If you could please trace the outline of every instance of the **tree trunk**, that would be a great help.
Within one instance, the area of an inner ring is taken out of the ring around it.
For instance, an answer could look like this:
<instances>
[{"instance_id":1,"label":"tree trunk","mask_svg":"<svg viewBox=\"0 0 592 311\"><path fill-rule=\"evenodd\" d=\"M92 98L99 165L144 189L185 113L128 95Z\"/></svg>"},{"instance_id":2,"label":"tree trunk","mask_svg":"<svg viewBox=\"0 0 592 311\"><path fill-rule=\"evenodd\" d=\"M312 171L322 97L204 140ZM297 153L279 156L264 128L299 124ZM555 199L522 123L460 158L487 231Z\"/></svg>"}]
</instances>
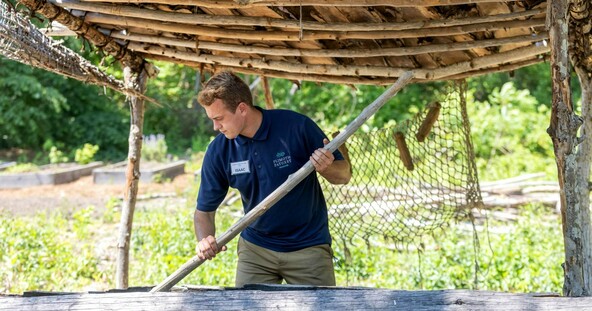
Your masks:
<instances>
[{"instance_id":1,"label":"tree trunk","mask_svg":"<svg viewBox=\"0 0 592 311\"><path fill-rule=\"evenodd\" d=\"M559 0L549 1L549 11L548 16L551 47L552 95L553 101L550 125L548 132L553 142L556 159L560 189L561 209L565 249L564 276L564 285L563 290L565 296L590 296L590 258L589 254L590 242L590 221L587 182L589 171L584 172L579 165L578 156L585 148L576 151L580 141L577 135L578 130L582 124L582 119L574 114L570 86L570 71L568 44L568 9L569 1Z\"/></svg>"},{"instance_id":2,"label":"tree trunk","mask_svg":"<svg viewBox=\"0 0 592 311\"><path fill-rule=\"evenodd\" d=\"M117 247L118 251L116 273L116 289L128 289L129 250L133 219L138 189L138 184L140 176L140 164L143 134L144 106L144 101L137 97L129 97L128 101L130 106L130 125L128 157L128 162L126 172L126 185L125 196L122 209ZM124 70L124 77L127 84L142 93L146 90L147 74L143 69L139 74L133 72L128 66Z\"/></svg>"}]
</instances>

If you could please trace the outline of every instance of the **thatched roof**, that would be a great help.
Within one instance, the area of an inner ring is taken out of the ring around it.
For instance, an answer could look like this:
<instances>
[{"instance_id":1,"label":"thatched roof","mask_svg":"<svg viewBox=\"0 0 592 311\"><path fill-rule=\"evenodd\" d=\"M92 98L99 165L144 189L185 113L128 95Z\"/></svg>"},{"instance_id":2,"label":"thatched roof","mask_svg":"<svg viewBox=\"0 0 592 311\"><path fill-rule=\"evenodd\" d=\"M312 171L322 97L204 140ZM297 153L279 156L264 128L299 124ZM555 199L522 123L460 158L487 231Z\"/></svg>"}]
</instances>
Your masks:
<instances>
[{"instance_id":1,"label":"thatched roof","mask_svg":"<svg viewBox=\"0 0 592 311\"><path fill-rule=\"evenodd\" d=\"M412 70L417 81L444 80L499 71L506 71L543 61L549 50L546 44L548 35L545 29L546 1L436 0L342 0L285 0L281 1L243 0L49 0L49 2L68 10L60 12L55 8L44 14L50 5L43 0L21 0L28 6L90 39L96 45L109 47L107 40L119 43L123 47L132 63L140 58L161 60L189 65L207 71L231 69L237 72L298 80L321 81L351 84L390 84L405 71ZM76 18L64 21L64 14L72 14ZM103 36L98 43L92 40L99 35ZM121 51L107 53L122 55Z\"/></svg>"}]
</instances>

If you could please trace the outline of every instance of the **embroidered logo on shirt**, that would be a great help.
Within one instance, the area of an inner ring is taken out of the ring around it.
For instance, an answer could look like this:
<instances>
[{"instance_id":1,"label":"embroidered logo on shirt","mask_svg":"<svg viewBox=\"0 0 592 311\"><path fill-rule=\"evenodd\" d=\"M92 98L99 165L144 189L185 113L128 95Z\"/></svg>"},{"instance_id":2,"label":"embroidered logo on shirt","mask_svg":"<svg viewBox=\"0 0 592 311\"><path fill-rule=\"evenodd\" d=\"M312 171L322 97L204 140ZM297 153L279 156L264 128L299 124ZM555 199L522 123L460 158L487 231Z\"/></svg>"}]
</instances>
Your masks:
<instances>
[{"instance_id":1,"label":"embroidered logo on shirt","mask_svg":"<svg viewBox=\"0 0 592 311\"><path fill-rule=\"evenodd\" d=\"M236 175L241 174L250 173L249 161L247 159L246 161L234 162L232 162L230 163L231 167L231 175Z\"/></svg>"},{"instance_id":2,"label":"embroidered logo on shirt","mask_svg":"<svg viewBox=\"0 0 592 311\"><path fill-rule=\"evenodd\" d=\"M284 155L287 153L283 152L279 152L277 153L276 154L276 159L273 160L273 163L274 167L278 168L282 168L286 167L290 165L292 161L290 155Z\"/></svg>"}]
</instances>

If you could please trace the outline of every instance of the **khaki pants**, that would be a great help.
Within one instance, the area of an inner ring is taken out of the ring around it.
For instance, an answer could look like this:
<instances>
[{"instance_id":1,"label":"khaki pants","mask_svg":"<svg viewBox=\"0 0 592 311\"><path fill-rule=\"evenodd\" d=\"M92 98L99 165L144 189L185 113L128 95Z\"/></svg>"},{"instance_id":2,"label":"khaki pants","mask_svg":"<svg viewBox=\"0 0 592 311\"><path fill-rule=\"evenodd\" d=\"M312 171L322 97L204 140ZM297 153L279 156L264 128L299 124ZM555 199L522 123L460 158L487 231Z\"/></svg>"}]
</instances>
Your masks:
<instances>
[{"instance_id":1,"label":"khaki pants","mask_svg":"<svg viewBox=\"0 0 592 311\"><path fill-rule=\"evenodd\" d=\"M315 246L292 252L277 252L258 246L247 241L240 237L238 244L238 261L236 279L236 287L241 287L247 284L281 284L284 279L289 284L324 286L335 286L335 280L333 264L333 253L330 245L326 244Z\"/></svg>"}]
</instances>

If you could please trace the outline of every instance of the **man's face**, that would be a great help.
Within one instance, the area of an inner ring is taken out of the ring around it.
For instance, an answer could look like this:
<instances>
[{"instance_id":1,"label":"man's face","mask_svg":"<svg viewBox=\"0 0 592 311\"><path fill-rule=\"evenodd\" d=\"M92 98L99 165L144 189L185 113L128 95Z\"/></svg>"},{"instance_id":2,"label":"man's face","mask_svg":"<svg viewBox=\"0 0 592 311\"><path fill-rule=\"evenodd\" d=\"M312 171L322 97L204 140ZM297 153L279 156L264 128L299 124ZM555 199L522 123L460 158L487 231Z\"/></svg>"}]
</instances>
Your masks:
<instances>
[{"instance_id":1,"label":"man's face","mask_svg":"<svg viewBox=\"0 0 592 311\"><path fill-rule=\"evenodd\" d=\"M245 129L245 122L246 104L242 103L239 105L234 113L228 110L221 99L217 99L209 106L204 106L208 118L212 120L213 124L214 130L219 131L229 139L234 139Z\"/></svg>"}]
</instances>

